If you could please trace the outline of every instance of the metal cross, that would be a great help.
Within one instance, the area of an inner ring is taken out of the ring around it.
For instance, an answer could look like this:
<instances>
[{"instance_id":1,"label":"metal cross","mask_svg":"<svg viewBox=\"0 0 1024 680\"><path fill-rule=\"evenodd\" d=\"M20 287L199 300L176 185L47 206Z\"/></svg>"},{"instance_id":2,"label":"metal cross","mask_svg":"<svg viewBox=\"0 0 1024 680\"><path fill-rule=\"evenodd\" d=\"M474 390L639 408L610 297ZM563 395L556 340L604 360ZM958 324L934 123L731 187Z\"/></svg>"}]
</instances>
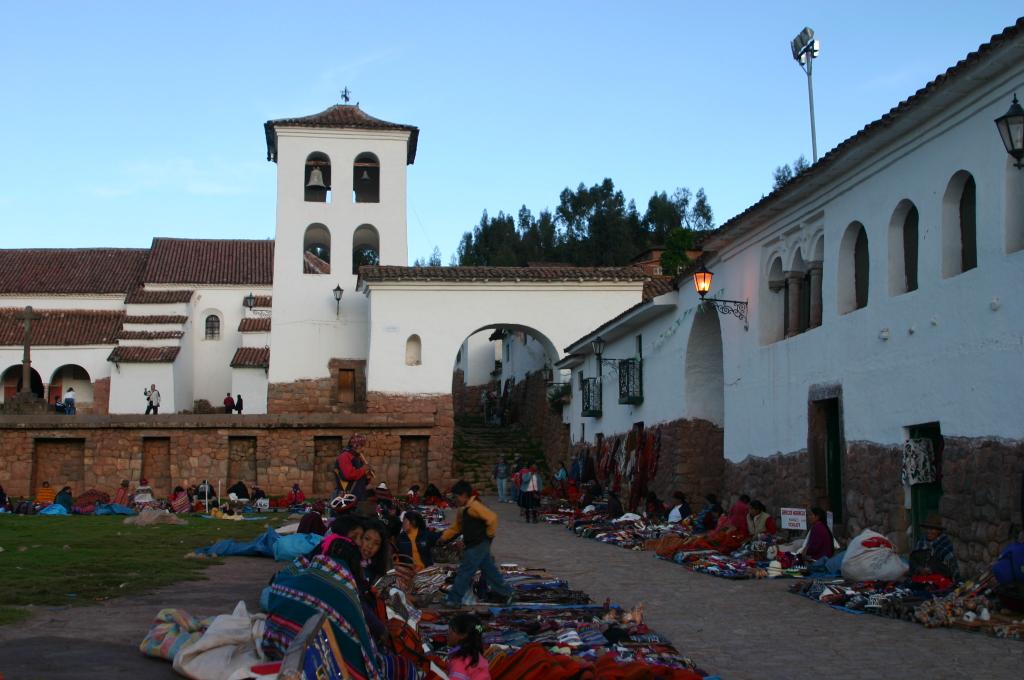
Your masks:
<instances>
[{"instance_id":1,"label":"metal cross","mask_svg":"<svg viewBox=\"0 0 1024 680\"><path fill-rule=\"evenodd\" d=\"M31 393L31 353L32 336L31 331L32 321L36 321L41 320L42 316L34 312L32 306L26 306L23 312L15 316L24 322L24 337L23 342L24 346L22 368L22 393Z\"/></svg>"},{"instance_id":2,"label":"metal cross","mask_svg":"<svg viewBox=\"0 0 1024 680\"><path fill-rule=\"evenodd\" d=\"M342 101L347 104L350 100L351 91L346 86L340 93Z\"/></svg>"}]
</instances>

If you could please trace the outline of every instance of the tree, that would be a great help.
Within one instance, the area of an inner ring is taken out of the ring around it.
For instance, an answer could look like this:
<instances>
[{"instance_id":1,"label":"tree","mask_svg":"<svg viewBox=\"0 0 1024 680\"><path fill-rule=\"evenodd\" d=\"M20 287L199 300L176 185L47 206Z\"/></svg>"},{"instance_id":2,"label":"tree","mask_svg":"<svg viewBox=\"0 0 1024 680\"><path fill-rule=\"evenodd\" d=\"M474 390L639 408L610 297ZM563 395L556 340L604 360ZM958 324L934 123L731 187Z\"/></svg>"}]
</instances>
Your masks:
<instances>
[{"instance_id":1,"label":"tree","mask_svg":"<svg viewBox=\"0 0 1024 680\"><path fill-rule=\"evenodd\" d=\"M435 246L430 257L428 258L418 258L413 262L413 266L420 267L438 267L442 266L442 256L439 247Z\"/></svg>"},{"instance_id":2,"label":"tree","mask_svg":"<svg viewBox=\"0 0 1024 680\"><path fill-rule=\"evenodd\" d=\"M793 162L792 166L786 164L776 167L773 173L773 191L777 190L797 177L808 169L810 165L805 156L801 155Z\"/></svg>"}]
</instances>

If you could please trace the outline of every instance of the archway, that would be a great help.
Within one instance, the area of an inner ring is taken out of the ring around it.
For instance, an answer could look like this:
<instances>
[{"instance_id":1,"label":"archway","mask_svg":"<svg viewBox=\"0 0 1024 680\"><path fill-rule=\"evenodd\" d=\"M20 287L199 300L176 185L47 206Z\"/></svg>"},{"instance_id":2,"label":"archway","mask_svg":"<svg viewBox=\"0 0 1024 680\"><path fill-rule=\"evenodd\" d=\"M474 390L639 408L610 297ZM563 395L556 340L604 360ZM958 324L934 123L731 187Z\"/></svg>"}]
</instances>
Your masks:
<instances>
[{"instance_id":1,"label":"archway","mask_svg":"<svg viewBox=\"0 0 1024 680\"><path fill-rule=\"evenodd\" d=\"M702 305L697 308L687 343L685 363L685 411L688 418L707 420L720 428L724 426L724 383L723 350L720 321L717 311L709 305Z\"/></svg>"},{"instance_id":2,"label":"archway","mask_svg":"<svg viewBox=\"0 0 1024 680\"><path fill-rule=\"evenodd\" d=\"M477 329L468 335L453 354L452 397L457 433L453 463L453 476L466 478L476 486L493 489L492 471L498 455L546 464L545 454L561 458L566 454L568 445L568 426L563 424L561 413L552 408L549 401L553 385L570 380L552 368L560 356L552 341L544 334L531 327L512 323L495 323ZM425 358L430 349L425 344L422 348Z\"/></svg>"},{"instance_id":3,"label":"archway","mask_svg":"<svg viewBox=\"0 0 1024 680\"><path fill-rule=\"evenodd\" d=\"M74 390L76 402L78 404L93 402L93 385L89 374L82 366L75 364L66 364L57 368L53 373L50 380L48 402L54 403L65 395L69 388Z\"/></svg>"},{"instance_id":4,"label":"archway","mask_svg":"<svg viewBox=\"0 0 1024 680\"><path fill-rule=\"evenodd\" d=\"M12 365L5 370L0 379L3 385L3 398L5 402L22 390L22 365ZM31 383L30 388L32 393L39 398L43 398L45 393L44 384L38 372L33 368L31 371Z\"/></svg>"}]
</instances>

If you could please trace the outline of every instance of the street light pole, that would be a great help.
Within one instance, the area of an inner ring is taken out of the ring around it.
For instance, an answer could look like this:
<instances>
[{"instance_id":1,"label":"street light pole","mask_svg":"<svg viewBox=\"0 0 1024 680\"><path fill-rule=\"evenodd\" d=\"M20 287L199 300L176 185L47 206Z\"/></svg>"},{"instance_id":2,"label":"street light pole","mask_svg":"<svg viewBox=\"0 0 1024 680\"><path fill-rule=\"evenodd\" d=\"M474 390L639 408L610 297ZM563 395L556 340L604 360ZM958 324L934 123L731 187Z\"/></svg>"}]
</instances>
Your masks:
<instances>
[{"instance_id":1,"label":"street light pole","mask_svg":"<svg viewBox=\"0 0 1024 680\"><path fill-rule=\"evenodd\" d=\"M818 158L816 140L816 130L814 108L812 76L813 68L813 61L818 55L820 51L820 41L814 39L814 31L806 26L791 42L791 48L793 57L805 72L807 76L812 145L812 163L816 163Z\"/></svg>"}]
</instances>

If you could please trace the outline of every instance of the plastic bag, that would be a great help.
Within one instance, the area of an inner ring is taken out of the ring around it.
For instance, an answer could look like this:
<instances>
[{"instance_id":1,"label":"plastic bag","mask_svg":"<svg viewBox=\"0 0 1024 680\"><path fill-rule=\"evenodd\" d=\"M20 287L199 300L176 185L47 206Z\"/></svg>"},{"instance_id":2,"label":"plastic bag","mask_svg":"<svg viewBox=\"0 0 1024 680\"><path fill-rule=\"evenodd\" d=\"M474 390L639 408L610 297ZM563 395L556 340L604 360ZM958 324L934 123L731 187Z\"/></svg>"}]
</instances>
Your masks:
<instances>
[{"instance_id":1,"label":"plastic bag","mask_svg":"<svg viewBox=\"0 0 1024 680\"><path fill-rule=\"evenodd\" d=\"M842 578L852 581L889 581L898 580L906 574L908 567L896 553L893 544L884 536L868 529L867 528L851 541L842 562Z\"/></svg>"}]
</instances>

